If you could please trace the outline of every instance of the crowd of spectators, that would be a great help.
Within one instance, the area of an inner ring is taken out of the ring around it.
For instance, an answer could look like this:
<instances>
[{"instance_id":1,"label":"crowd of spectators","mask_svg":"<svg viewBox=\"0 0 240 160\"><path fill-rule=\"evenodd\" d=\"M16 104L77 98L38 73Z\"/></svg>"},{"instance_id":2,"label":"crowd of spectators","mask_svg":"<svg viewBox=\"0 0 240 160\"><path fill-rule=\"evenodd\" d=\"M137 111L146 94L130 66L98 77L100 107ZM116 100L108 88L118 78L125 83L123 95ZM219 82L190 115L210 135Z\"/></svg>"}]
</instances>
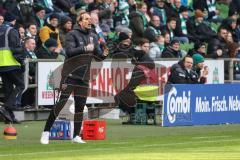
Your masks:
<instances>
[{"instance_id":1,"label":"crowd of spectators","mask_svg":"<svg viewBox=\"0 0 240 160\"><path fill-rule=\"evenodd\" d=\"M63 61L66 55L65 52L66 34L73 29L78 15L86 11L90 13L92 22L92 29L98 36L100 43L104 43L109 47L110 53L109 57L116 58L129 57L133 54L129 52L139 44L138 40L145 37L150 43L150 47L148 53L152 59L161 58L182 58L187 55L193 56L195 54L199 54L205 58L236 58L240 57L240 19L239 15L240 11L240 0L232 0L229 5L228 17L220 17L221 11L217 7L217 1L213 0L2 0L0 3L0 25L9 24L18 31L22 46L24 50L23 54L30 59L58 59ZM181 49L181 44L186 45L192 43L194 47L187 51ZM33 81L35 67L30 64L30 81Z\"/></svg>"}]
</instances>

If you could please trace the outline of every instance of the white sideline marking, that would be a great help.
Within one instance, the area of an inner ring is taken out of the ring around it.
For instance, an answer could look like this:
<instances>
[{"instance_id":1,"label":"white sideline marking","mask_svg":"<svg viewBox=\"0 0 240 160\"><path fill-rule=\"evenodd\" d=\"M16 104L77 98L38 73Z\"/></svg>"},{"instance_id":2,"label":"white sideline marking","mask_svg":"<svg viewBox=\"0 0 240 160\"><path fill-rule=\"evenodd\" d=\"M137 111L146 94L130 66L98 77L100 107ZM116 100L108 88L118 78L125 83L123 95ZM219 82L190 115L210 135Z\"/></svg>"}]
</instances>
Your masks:
<instances>
[{"instance_id":1,"label":"white sideline marking","mask_svg":"<svg viewBox=\"0 0 240 160\"><path fill-rule=\"evenodd\" d=\"M221 142L226 142L239 141L240 139L240 138L236 138L238 139L223 139L215 140L201 141L197 142L193 141L183 142L173 143L159 144L145 145L141 145L135 146L135 148L139 148L154 147L168 146L177 145L194 144L210 143ZM84 149L78 150L80 149L69 150L63 151L65 150L60 151L56 151L38 152L21 153L13 154L0 154L0 157L4 157L19 156L36 155L48 154L57 153L68 153L72 152L81 151L81 152L85 150L86 151L88 151L90 149L88 148ZM120 149L126 149L130 147L116 147L118 148L113 147L111 148L98 148L92 149L90 150L103 151L111 150L119 148Z\"/></svg>"},{"instance_id":2,"label":"white sideline marking","mask_svg":"<svg viewBox=\"0 0 240 160\"><path fill-rule=\"evenodd\" d=\"M201 137L192 137L192 139L204 139L217 138L228 138L233 136L203 136Z\"/></svg>"}]
</instances>

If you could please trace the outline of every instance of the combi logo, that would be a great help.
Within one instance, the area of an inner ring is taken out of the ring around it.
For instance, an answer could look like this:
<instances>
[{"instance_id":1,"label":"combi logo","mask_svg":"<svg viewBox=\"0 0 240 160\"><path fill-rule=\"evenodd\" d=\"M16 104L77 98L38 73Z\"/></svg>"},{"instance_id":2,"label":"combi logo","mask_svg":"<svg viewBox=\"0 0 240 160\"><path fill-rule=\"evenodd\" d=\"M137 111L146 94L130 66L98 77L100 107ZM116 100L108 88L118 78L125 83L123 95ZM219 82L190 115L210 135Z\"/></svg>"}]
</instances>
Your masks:
<instances>
[{"instance_id":1,"label":"combi logo","mask_svg":"<svg viewBox=\"0 0 240 160\"><path fill-rule=\"evenodd\" d=\"M170 123L174 123L176 121L178 113L179 114L185 114L190 113L190 104L191 100L190 95L191 97L191 91L183 91L180 95L176 94L178 93L176 88L174 87L169 91L167 99L167 117Z\"/></svg>"}]
</instances>

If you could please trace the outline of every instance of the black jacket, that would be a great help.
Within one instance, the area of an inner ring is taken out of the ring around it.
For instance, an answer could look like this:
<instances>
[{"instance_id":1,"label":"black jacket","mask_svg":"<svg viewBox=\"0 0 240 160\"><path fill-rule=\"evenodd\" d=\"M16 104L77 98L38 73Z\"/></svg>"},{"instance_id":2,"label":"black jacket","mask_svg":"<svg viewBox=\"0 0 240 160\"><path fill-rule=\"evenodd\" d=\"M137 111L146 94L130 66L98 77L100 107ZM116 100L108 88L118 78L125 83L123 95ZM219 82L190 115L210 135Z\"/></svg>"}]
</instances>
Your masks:
<instances>
[{"instance_id":1,"label":"black jacket","mask_svg":"<svg viewBox=\"0 0 240 160\"><path fill-rule=\"evenodd\" d=\"M57 53L53 53L49 51L48 50L47 48L42 45L41 44L41 48L40 46L36 51L36 54L37 58L42 59L55 59L59 56L58 55Z\"/></svg>"},{"instance_id":2,"label":"black jacket","mask_svg":"<svg viewBox=\"0 0 240 160\"><path fill-rule=\"evenodd\" d=\"M168 82L166 83L171 84L194 84L198 83L198 79L199 77L195 70L191 70L188 72L184 67L182 59L181 61L180 61L172 66L170 72L170 74L168 78Z\"/></svg>"},{"instance_id":3,"label":"black jacket","mask_svg":"<svg viewBox=\"0 0 240 160\"><path fill-rule=\"evenodd\" d=\"M179 51L175 51L170 44L169 46L164 49L161 56L163 58L181 58L182 56L182 54L180 50Z\"/></svg>"},{"instance_id":4,"label":"black jacket","mask_svg":"<svg viewBox=\"0 0 240 160\"><path fill-rule=\"evenodd\" d=\"M194 0L193 2L193 6L194 10L198 9L202 11L206 10L208 13L208 19L211 19L216 15L214 11L211 11L211 13L208 9L208 6L206 0ZM215 3L216 5L216 2Z\"/></svg>"},{"instance_id":5,"label":"black jacket","mask_svg":"<svg viewBox=\"0 0 240 160\"><path fill-rule=\"evenodd\" d=\"M144 25L143 21L141 17L138 13L134 11L135 12L133 12L129 15L130 25L129 24L131 31L132 29L132 39L134 42L135 44L139 38L143 38L144 36Z\"/></svg>"},{"instance_id":6,"label":"black jacket","mask_svg":"<svg viewBox=\"0 0 240 160\"><path fill-rule=\"evenodd\" d=\"M195 21L195 17L191 17L191 18L187 20L187 25L186 23L187 27L188 34L191 40L195 42L199 41L203 42L207 42L211 39L215 37L216 37L216 33L204 22L198 25L197 25Z\"/></svg>"},{"instance_id":7,"label":"black jacket","mask_svg":"<svg viewBox=\"0 0 240 160\"><path fill-rule=\"evenodd\" d=\"M229 56L229 51L228 46L226 42L223 38L219 37L213 39L209 42L207 52L207 58L228 58ZM219 49L221 49L223 52L222 56L218 56L216 52Z\"/></svg>"},{"instance_id":8,"label":"black jacket","mask_svg":"<svg viewBox=\"0 0 240 160\"><path fill-rule=\"evenodd\" d=\"M103 50L101 48L100 44L98 43L98 39L97 35L90 31L85 30L81 29L78 25L75 25L72 31L68 32L66 36L66 53L68 58L66 59L63 67L62 76L62 80L64 81L69 77L74 79L78 79L86 81L89 81L90 77L90 75L91 61L94 59L98 61L102 61L105 57L103 54ZM85 50L85 46L87 46L90 42L91 41L93 42L95 47L93 52L89 52Z\"/></svg>"}]
</instances>

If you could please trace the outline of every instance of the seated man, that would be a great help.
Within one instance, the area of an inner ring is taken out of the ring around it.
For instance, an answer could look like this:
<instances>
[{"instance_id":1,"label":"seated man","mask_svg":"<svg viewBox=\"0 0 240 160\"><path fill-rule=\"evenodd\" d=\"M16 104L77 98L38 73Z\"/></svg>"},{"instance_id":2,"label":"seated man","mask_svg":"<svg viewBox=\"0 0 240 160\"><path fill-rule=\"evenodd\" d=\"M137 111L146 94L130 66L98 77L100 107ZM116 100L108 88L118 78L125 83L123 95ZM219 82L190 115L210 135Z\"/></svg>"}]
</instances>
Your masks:
<instances>
[{"instance_id":1,"label":"seated man","mask_svg":"<svg viewBox=\"0 0 240 160\"><path fill-rule=\"evenodd\" d=\"M198 83L198 75L195 70L191 69L193 68L193 58L191 56L187 55L181 60L177 63L172 66L169 75L167 84L193 84Z\"/></svg>"}]
</instances>

